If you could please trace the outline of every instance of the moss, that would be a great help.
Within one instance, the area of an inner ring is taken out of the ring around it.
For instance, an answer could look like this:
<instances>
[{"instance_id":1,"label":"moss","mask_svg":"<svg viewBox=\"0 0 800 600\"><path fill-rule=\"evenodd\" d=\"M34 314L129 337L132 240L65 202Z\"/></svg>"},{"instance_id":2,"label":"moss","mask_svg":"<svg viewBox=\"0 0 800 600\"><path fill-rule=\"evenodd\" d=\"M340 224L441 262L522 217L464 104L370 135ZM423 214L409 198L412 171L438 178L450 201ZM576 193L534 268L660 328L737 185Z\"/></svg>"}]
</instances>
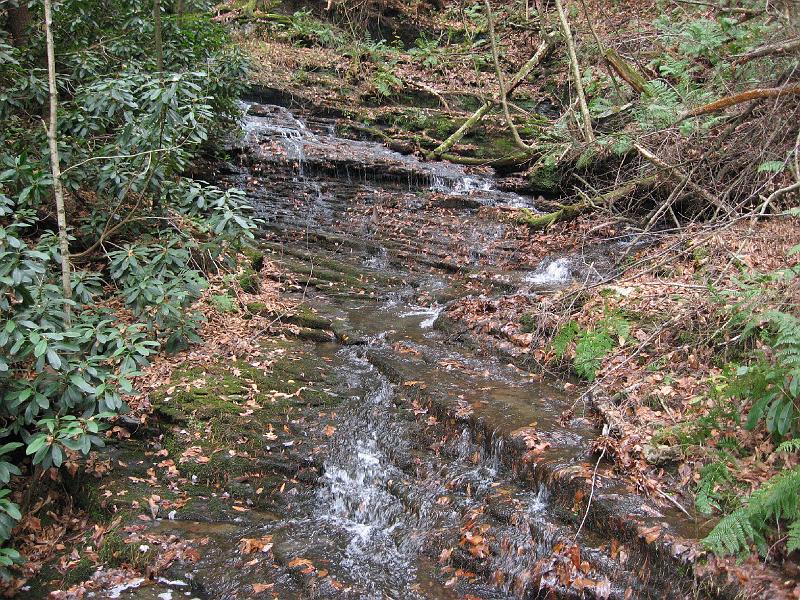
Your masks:
<instances>
[{"instance_id":1,"label":"moss","mask_svg":"<svg viewBox=\"0 0 800 600\"><path fill-rule=\"evenodd\" d=\"M231 313L238 312L238 306L235 299L226 294L214 295L211 299L214 307L221 312L226 313Z\"/></svg>"},{"instance_id":2,"label":"moss","mask_svg":"<svg viewBox=\"0 0 800 600\"><path fill-rule=\"evenodd\" d=\"M539 192L549 193L553 193L557 191L559 187L561 179L561 175L557 166L546 163L539 166L528 174L528 185L531 190Z\"/></svg>"},{"instance_id":3,"label":"moss","mask_svg":"<svg viewBox=\"0 0 800 600\"><path fill-rule=\"evenodd\" d=\"M520 316L520 320L521 330L524 333L530 333L534 331L536 327L536 321L535 316L531 313L525 313Z\"/></svg>"},{"instance_id":4,"label":"moss","mask_svg":"<svg viewBox=\"0 0 800 600\"><path fill-rule=\"evenodd\" d=\"M290 322L299 326L311 329L326 330L330 330L332 326L332 322L328 319L320 316L313 311L309 306L301 305L296 312L287 319Z\"/></svg>"},{"instance_id":5,"label":"moss","mask_svg":"<svg viewBox=\"0 0 800 600\"><path fill-rule=\"evenodd\" d=\"M247 268L238 278L238 283L242 290L248 293L257 293L259 289L259 277L257 273L251 269Z\"/></svg>"},{"instance_id":6,"label":"moss","mask_svg":"<svg viewBox=\"0 0 800 600\"><path fill-rule=\"evenodd\" d=\"M79 584L90 579L96 569L95 565L89 558L84 557L75 565L71 567L64 577L64 582L68 587Z\"/></svg>"},{"instance_id":7,"label":"moss","mask_svg":"<svg viewBox=\"0 0 800 600\"><path fill-rule=\"evenodd\" d=\"M322 343L332 342L335 338L332 334L319 329L311 328L301 328L297 333L297 335L300 339Z\"/></svg>"},{"instance_id":8,"label":"moss","mask_svg":"<svg viewBox=\"0 0 800 600\"><path fill-rule=\"evenodd\" d=\"M250 315L269 316L270 312L265 304L261 302L250 302L246 304L246 310Z\"/></svg>"},{"instance_id":9,"label":"moss","mask_svg":"<svg viewBox=\"0 0 800 600\"><path fill-rule=\"evenodd\" d=\"M106 534L98 551L98 556L100 560L105 566L113 568L128 565L137 570L143 570L150 563L154 556L154 552L150 547L145 551L140 550L140 545L134 544L127 544L121 534L115 530Z\"/></svg>"}]
</instances>

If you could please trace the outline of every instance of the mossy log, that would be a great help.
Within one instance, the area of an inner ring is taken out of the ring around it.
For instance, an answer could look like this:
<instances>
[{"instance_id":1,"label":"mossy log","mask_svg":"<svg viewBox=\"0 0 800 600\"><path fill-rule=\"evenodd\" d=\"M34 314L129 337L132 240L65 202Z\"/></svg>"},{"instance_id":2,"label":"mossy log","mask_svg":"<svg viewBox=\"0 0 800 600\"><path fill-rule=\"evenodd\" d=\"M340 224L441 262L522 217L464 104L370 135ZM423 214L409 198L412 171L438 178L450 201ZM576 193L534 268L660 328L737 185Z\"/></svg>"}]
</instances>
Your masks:
<instances>
[{"instance_id":1,"label":"mossy log","mask_svg":"<svg viewBox=\"0 0 800 600\"><path fill-rule=\"evenodd\" d=\"M444 160L458 164L473 166L511 167L523 164L532 158L534 154L523 152L517 152L504 156L500 156L493 158L467 157L449 153L438 154L435 150L426 152L423 148L422 153L427 160ZM350 122L345 126L355 131L365 133L383 141L387 147L398 152L410 154L420 150L418 144L394 138L377 128L354 122Z\"/></svg>"},{"instance_id":2,"label":"mossy log","mask_svg":"<svg viewBox=\"0 0 800 600\"><path fill-rule=\"evenodd\" d=\"M656 183L657 177L651 176L631 181L606 193L596 196L592 198L588 197L577 203L561 206L560 210L541 214L536 214L526 209L521 209L516 216L517 222L537 230L544 229L558 222L571 220L588 211L603 205L609 206L618 200L634 192L641 187L651 187Z\"/></svg>"},{"instance_id":3,"label":"mossy log","mask_svg":"<svg viewBox=\"0 0 800 600\"><path fill-rule=\"evenodd\" d=\"M491 109L494 103L488 100L460 126L456 132L451 135L434 150L433 154L441 156L446 153L468 133Z\"/></svg>"},{"instance_id":4,"label":"mossy log","mask_svg":"<svg viewBox=\"0 0 800 600\"><path fill-rule=\"evenodd\" d=\"M649 94L647 86L648 81L612 48L607 48L602 55L607 62L620 76L624 80L639 94Z\"/></svg>"},{"instance_id":5,"label":"mossy log","mask_svg":"<svg viewBox=\"0 0 800 600\"><path fill-rule=\"evenodd\" d=\"M446 153L457 143L489 112L496 102L493 100L487 100L468 120L455 132L446 140L439 145L433 152L434 155L444 158L444 154ZM548 38L541 43L533 57L527 61L514 77L509 82L505 92L508 97L545 57L552 49L554 45L551 38Z\"/></svg>"}]
</instances>

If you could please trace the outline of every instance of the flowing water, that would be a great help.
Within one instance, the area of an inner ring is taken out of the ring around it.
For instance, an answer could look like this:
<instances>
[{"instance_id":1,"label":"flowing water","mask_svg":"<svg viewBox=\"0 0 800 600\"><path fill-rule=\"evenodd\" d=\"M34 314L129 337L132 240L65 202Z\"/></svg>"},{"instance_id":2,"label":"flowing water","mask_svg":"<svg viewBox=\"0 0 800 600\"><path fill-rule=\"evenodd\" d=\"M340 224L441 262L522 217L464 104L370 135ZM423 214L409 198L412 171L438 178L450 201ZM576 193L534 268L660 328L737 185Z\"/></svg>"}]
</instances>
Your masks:
<instances>
[{"instance_id":1,"label":"flowing water","mask_svg":"<svg viewBox=\"0 0 800 600\"><path fill-rule=\"evenodd\" d=\"M584 419L562 424L561 413L574 401L557 385L539 381L504 361L469 350L441 325L441 314L448 301L469 294L490 294L507 289L534 290L564 285L571 278L602 267L602 260L581 270L579 260L560 257L536 268L523 267L502 223L482 217L484 208L536 207L531 199L499 189L489 174L399 155L376 143L338 138L333 121L297 115L282 107L248 104L243 137L232 150L236 157L224 176L225 182L245 189L264 224L263 241L271 259L296 275L283 283L318 312L332 319L343 344L319 344L316 351L335 366L342 402L318 481L300 487L284 513L237 529L236 535L212 530L213 547L190 577L197 597L220 598L248 597L251 581L273 581L275 594L282 598L502 599L548 597L682 597L676 589L664 589L637 576L612 549L609 539L594 538L588 528L580 533L580 560L563 552L575 542L581 515L552 501L550 485L520 473L502 443L509 433L536 431L531 453L546 447L548 467L583 473L594 460L587 449L596 432ZM271 556L243 565L234 549L237 538L271 536ZM452 407L450 413L438 412L424 398ZM310 563L327 575L320 578L303 566ZM644 507L630 506L631 514L640 514Z\"/></svg>"}]
</instances>

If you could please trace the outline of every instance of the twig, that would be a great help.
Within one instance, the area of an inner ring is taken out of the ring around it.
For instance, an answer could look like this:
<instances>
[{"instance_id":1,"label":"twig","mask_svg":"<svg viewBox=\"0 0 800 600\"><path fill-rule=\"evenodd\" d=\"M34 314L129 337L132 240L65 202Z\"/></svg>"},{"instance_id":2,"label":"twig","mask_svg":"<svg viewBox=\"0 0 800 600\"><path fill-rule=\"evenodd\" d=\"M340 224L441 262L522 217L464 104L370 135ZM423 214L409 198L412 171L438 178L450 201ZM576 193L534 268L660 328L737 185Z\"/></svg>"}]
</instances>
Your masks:
<instances>
[{"instance_id":1,"label":"twig","mask_svg":"<svg viewBox=\"0 0 800 600\"><path fill-rule=\"evenodd\" d=\"M641 156L659 168L664 170L673 178L681 181L695 193L710 203L729 214L731 212L729 208L717 198L698 185L692 182L680 172L677 168L670 165L639 144L634 144L633 146Z\"/></svg>"},{"instance_id":2,"label":"twig","mask_svg":"<svg viewBox=\"0 0 800 600\"><path fill-rule=\"evenodd\" d=\"M591 507L595 486L597 473L600 463L606 452L606 448L603 446L600 456L597 461L593 473L590 494L587 504L586 511L573 539L573 546L577 541L578 537L581 532L589 513ZM607 430L608 425L604 426Z\"/></svg>"}]
</instances>

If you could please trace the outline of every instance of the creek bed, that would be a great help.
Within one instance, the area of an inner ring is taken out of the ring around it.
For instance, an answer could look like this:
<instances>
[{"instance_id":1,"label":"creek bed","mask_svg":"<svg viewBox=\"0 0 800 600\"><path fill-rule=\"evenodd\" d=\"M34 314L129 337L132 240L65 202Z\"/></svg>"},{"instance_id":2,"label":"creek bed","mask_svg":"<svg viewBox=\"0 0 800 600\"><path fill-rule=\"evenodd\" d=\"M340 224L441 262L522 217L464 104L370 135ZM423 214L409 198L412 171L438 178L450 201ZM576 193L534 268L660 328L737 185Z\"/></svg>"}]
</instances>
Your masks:
<instances>
[{"instance_id":1,"label":"creek bed","mask_svg":"<svg viewBox=\"0 0 800 600\"><path fill-rule=\"evenodd\" d=\"M324 362L333 375L337 404L326 417L326 435L312 434L296 454L307 476L292 478L288 499L277 509L206 526L178 520L158 524L180 537L205 540L203 556L192 568L174 567L170 574L191 587L163 585L121 595L162 593L211 598L263 597L375 599L676 598L705 594L690 577L674 576L683 559L668 543L645 544L637 533L641 527L656 527L668 536L697 537L691 523L622 489L589 449L598 432L582 417L563 422L562 415L576 401L556 382L545 382L500 358L471 348L462 332L441 326L447 302L469 294L491 294L516 286L557 287L572 275L562 265L526 269L502 222L486 217L484 208L536 207L533 200L496 189L489 174L400 155L371 142L338 138L335 121L303 118L277 106L247 105L243 138L230 148L234 157L221 183L244 188L264 225L261 235L269 259L282 268L276 276L316 314L314 327L330 328L335 335L310 335L305 351ZM263 540L266 551L244 556L239 548L241 538ZM308 409L305 426L317 430L323 426Z\"/></svg>"}]
</instances>

